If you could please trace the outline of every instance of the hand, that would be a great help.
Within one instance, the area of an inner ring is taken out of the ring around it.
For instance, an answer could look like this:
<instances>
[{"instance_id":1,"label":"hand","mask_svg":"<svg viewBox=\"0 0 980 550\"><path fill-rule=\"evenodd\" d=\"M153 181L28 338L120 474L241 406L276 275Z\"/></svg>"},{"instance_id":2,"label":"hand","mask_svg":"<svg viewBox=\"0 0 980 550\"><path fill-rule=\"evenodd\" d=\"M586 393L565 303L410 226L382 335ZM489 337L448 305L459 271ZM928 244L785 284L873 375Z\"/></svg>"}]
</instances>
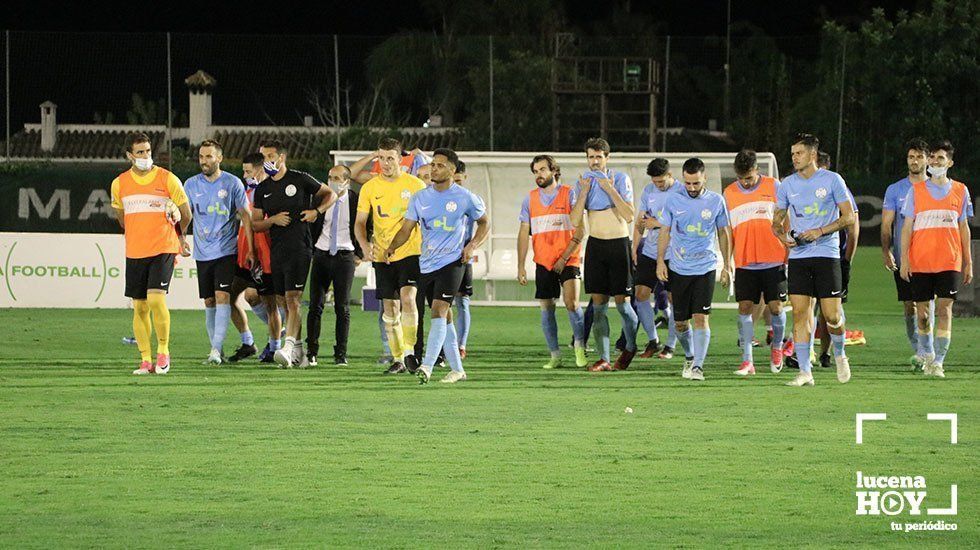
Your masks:
<instances>
[{"instance_id":1,"label":"hand","mask_svg":"<svg viewBox=\"0 0 980 550\"><path fill-rule=\"evenodd\" d=\"M587 195L591 188L591 178L582 178L579 180L580 192L583 195Z\"/></svg>"},{"instance_id":2,"label":"hand","mask_svg":"<svg viewBox=\"0 0 980 550\"><path fill-rule=\"evenodd\" d=\"M366 247L362 247L363 261L366 262L375 262L375 257L372 246L368 246Z\"/></svg>"},{"instance_id":3,"label":"hand","mask_svg":"<svg viewBox=\"0 0 980 550\"><path fill-rule=\"evenodd\" d=\"M907 261L901 265L900 272L900 277L907 282L910 282L911 273L910 268Z\"/></svg>"},{"instance_id":4,"label":"hand","mask_svg":"<svg viewBox=\"0 0 980 550\"><path fill-rule=\"evenodd\" d=\"M556 262L554 266L552 271L560 274L564 269L566 265L567 261L566 259L559 257Z\"/></svg>"},{"instance_id":5,"label":"hand","mask_svg":"<svg viewBox=\"0 0 980 550\"><path fill-rule=\"evenodd\" d=\"M657 277L660 281L667 282L668 280L668 269L666 265L662 259L658 259L657 264L657 269L656 271Z\"/></svg>"},{"instance_id":6,"label":"hand","mask_svg":"<svg viewBox=\"0 0 980 550\"><path fill-rule=\"evenodd\" d=\"M376 259L377 263L386 263L386 264L390 263L390 256L393 255L394 251L390 249L382 249Z\"/></svg>"},{"instance_id":7,"label":"hand","mask_svg":"<svg viewBox=\"0 0 980 550\"><path fill-rule=\"evenodd\" d=\"M245 260L249 270L256 264L256 255L254 251L250 249L246 253Z\"/></svg>"},{"instance_id":8,"label":"hand","mask_svg":"<svg viewBox=\"0 0 980 550\"><path fill-rule=\"evenodd\" d=\"M469 261L473 258L475 250L471 245L468 245L463 248L461 259L463 264L469 263Z\"/></svg>"},{"instance_id":9,"label":"hand","mask_svg":"<svg viewBox=\"0 0 980 550\"><path fill-rule=\"evenodd\" d=\"M731 269L729 265L725 265L722 270L720 277L720 282L723 286L727 287L730 285L732 276Z\"/></svg>"},{"instance_id":10,"label":"hand","mask_svg":"<svg viewBox=\"0 0 980 550\"><path fill-rule=\"evenodd\" d=\"M968 285L972 282L973 278L973 266L972 262L970 263L966 263L963 267L963 286Z\"/></svg>"},{"instance_id":11,"label":"hand","mask_svg":"<svg viewBox=\"0 0 980 550\"><path fill-rule=\"evenodd\" d=\"M613 180L607 178L605 179L599 179L597 180L601 188L608 193L614 189Z\"/></svg>"},{"instance_id":12,"label":"hand","mask_svg":"<svg viewBox=\"0 0 980 550\"><path fill-rule=\"evenodd\" d=\"M897 270L895 259L891 251L890 250L883 252L883 259L884 267L888 270L893 272Z\"/></svg>"},{"instance_id":13,"label":"hand","mask_svg":"<svg viewBox=\"0 0 980 550\"><path fill-rule=\"evenodd\" d=\"M813 242L815 241L824 235L821 228L817 228L815 229L807 230L800 235L801 239L807 242Z\"/></svg>"},{"instance_id":14,"label":"hand","mask_svg":"<svg viewBox=\"0 0 980 550\"><path fill-rule=\"evenodd\" d=\"M527 277L526 268L522 266L518 268L518 278L517 276L518 281L521 286L526 286L528 282Z\"/></svg>"},{"instance_id":15,"label":"hand","mask_svg":"<svg viewBox=\"0 0 980 550\"><path fill-rule=\"evenodd\" d=\"M305 210L301 212L300 220L306 223L311 223L315 221L320 213L315 209L311 209L309 210Z\"/></svg>"},{"instance_id":16,"label":"hand","mask_svg":"<svg viewBox=\"0 0 980 550\"><path fill-rule=\"evenodd\" d=\"M631 252L632 262L634 266L638 265L638 248L637 243L634 243L633 247Z\"/></svg>"},{"instance_id":17,"label":"hand","mask_svg":"<svg viewBox=\"0 0 980 550\"><path fill-rule=\"evenodd\" d=\"M288 212L281 212L269 218L269 220L275 225L282 227L288 226L292 222Z\"/></svg>"},{"instance_id":18,"label":"hand","mask_svg":"<svg viewBox=\"0 0 980 550\"><path fill-rule=\"evenodd\" d=\"M643 214L640 220L640 227L645 230L655 229L661 226L659 222L655 217L648 216L645 214Z\"/></svg>"},{"instance_id":19,"label":"hand","mask_svg":"<svg viewBox=\"0 0 980 550\"><path fill-rule=\"evenodd\" d=\"M190 257L191 253L190 246L186 239L182 235L179 239L180 251L180 255L183 257Z\"/></svg>"},{"instance_id":20,"label":"hand","mask_svg":"<svg viewBox=\"0 0 980 550\"><path fill-rule=\"evenodd\" d=\"M797 245L796 241L791 237L787 234L783 234L779 239L782 244L788 249L796 247Z\"/></svg>"},{"instance_id":21,"label":"hand","mask_svg":"<svg viewBox=\"0 0 980 550\"><path fill-rule=\"evenodd\" d=\"M363 261L362 259L355 255L354 258L354 263L355 267L359 266Z\"/></svg>"}]
</instances>

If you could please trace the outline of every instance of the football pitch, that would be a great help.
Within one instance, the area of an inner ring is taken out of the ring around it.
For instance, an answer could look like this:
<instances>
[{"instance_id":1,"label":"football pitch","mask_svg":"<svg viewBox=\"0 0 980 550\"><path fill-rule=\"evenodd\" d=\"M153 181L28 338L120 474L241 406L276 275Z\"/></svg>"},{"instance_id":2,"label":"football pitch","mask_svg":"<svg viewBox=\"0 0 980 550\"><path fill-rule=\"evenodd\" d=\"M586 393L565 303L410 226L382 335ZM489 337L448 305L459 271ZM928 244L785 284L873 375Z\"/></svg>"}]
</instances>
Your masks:
<instances>
[{"instance_id":1,"label":"football pitch","mask_svg":"<svg viewBox=\"0 0 980 550\"><path fill-rule=\"evenodd\" d=\"M2 547L227 547L340 546L403 547L591 546L618 547L893 546L978 547L980 407L980 319L956 319L944 381L910 373L903 318L890 275L881 268L878 249L861 248L854 269L847 325L865 331L868 345L848 347L854 379L839 385L832 370L815 369L815 388L785 388L795 371L769 374L766 348L755 349L759 375L745 380L731 374L739 365L734 310L715 310L705 383L682 380L681 360L636 359L628 372L590 373L580 369L541 370L546 355L537 308L474 308L465 383L418 385L415 377L381 375L376 314L352 309L350 367L334 367L326 354L316 369L283 371L251 361L217 368L200 365L207 351L203 312L172 312L172 372L165 376L133 377L137 351L119 341L132 330L130 310L2 310L0 318L0 540ZM923 476L928 486L921 514L857 516L856 472L869 476ZM894 532L892 523L957 523L957 531ZM887 413L887 420L864 423L864 444L855 444L855 413ZM958 515L928 516L925 508L947 508L953 483L958 486ZM958 444L950 444L950 422L927 420L927 413L957 413ZM333 314L325 311L322 350L331 350ZM558 312L562 341L570 334L565 316ZM238 346L237 335L230 326L226 353Z\"/></svg>"}]
</instances>

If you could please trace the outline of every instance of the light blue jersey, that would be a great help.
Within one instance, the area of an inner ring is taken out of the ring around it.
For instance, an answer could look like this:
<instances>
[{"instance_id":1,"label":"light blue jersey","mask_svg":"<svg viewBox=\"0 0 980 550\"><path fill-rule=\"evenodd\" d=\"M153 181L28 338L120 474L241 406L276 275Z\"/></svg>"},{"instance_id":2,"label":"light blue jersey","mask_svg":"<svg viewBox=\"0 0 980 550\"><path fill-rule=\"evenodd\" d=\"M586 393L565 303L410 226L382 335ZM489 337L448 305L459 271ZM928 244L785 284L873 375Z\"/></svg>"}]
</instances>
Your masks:
<instances>
[{"instance_id":1,"label":"light blue jersey","mask_svg":"<svg viewBox=\"0 0 980 550\"><path fill-rule=\"evenodd\" d=\"M665 205L658 218L665 227L670 227L670 241L667 254L670 264L670 270L682 275L702 275L716 269L719 258L714 246L716 231L729 225L729 221L726 203L720 194L705 189L697 198L691 198L686 191L682 194L669 192Z\"/></svg>"},{"instance_id":2,"label":"light blue jersey","mask_svg":"<svg viewBox=\"0 0 980 550\"><path fill-rule=\"evenodd\" d=\"M777 191L777 209L786 209L790 224L790 229L797 234L831 224L840 217L838 204L851 201L843 179L838 173L819 168L809 179L801 177L797 171L783 180ZM789 258L793 259L822 257L840 259L840 239L837 231L826 234L815 241L790 248Z\"/></svg>"},{"instance_id":3,"label":"light blue jersey","mask_svg":"<svg viewBox=\"0 0 980 550\"><path fill-rule=\"evenodd\" d=\"M411 197L404 219L419 222L421 228L422 246L420 261L420 273L431 273L453 262L460 262L465 244L466 226L469 220L477 220L483 217L486 212L484 202L472 192L454 183L447 190L439 192L433 185L422 190Z\"/></svg>"},{"instance_id":4,"label":"light blue jersey","mask_svg":"<svg viewBox=\"0 0 980 550\"><path fill-rule=\"evenodd\" d=\"M892 253L895 259L896 266L900 268L901 256L901 234L904 223L904 216L902 212L908 194L912 188L912 181L906 177L888 186L884 197L883 210L889 210L895 213L895 217L892 227Z\"/></svg>"},{"instance_id":5,"label":"light blue jersey","mask_svg":"<svg viewBox=\"0 0 980 550\"><path fill-rule=\"evenodd\" d=\"M615 205L607 193L603 190L598 182L599 179L612 179L614 187L625 202L633 203L633 191L631 179L625 173L607 169L607 175L599 171L588 171L582 175L582 179L591 179L591 184L588 195L584 198L586 202L585 209L599 211L614 208ZM581 186L577 183L575 187L576 195L581 196Z\"/></svg>"},{"instance_id":6,"label":"light blue jersey","mask_svg":"<svg viewBox=\"0 0 980 550\"><path fill-rule=\"evenodd\" d=\"M687 194L684 184L675 179L669 188L662 191L653 183L646 185L641 194L639 208L647 217L660 218L660 214L666 204L667 198L672 194ZM658 242L660 230L656 228L646 230L641 250L642 254L652 259L658 259ZM668 248L665 260L670 260L671 256Z\"/></svg>"},{"instance_id":7,"label":"light blue jersey","mask_svg":"<svg viewBox=\"0 0 980 550\"><path fill-rule=\"evenodd\" d=\"M198 174L188 179L183 186L192 208L193 216L194 258L199 261L206 261L237 254L237 241L239 229L238 210L249 207L244 184L239 178L227 172L222 172L214 182L208 181L203 174Z\"/></svg>"}]
</instances>

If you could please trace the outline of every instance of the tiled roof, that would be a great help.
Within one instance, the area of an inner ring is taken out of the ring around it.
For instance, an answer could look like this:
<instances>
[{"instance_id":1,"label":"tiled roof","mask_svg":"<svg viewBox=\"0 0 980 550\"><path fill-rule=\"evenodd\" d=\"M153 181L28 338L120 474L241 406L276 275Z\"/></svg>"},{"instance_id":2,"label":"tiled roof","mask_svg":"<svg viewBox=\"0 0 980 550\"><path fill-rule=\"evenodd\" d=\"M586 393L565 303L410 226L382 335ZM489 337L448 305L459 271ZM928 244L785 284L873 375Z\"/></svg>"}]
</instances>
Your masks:
<instances>
[{"instance_id":1,"label":"tiled roof","mask_svg":"<svg viewBox=\"0 0 980 550\"><path fill-rule=\"evenodd\" d=\"M54 158L77 159L118 159L122 157L128 132L122 131L102 131L98 130L84 131L59 131L53 153L48 153L41 151L41 132L37 130L25 130L11 136L11 156L17 158ZM154 151L161 151L165 138L165 132L148 132ZM6 142L0 142L0 153L5 154Z\"/></svg>"},{"instance_id":2,"label":"tiled roof","mask_svg":"<svg viewBox=\"0 0 980 550\"><path fill-rule=\"evenodd\" d=\"M76 130L59 130L54 151L49 154L41 151L41 131L32 129L22 131L11 136L11 156L15 158L106 159L121 159L127 131ZM222 144L225 158L241 159L248 152L257 151L260 143L268 139L278 139L288 146L291 159L312 159L330 149L335 148L336 138L326 134L311 131L295 130L281 130L257 131L251 128L243 131L222 130L215 133L213 138ZM432 150L441 147L456 147L461 135L454 129L447 129L443 132L427 132L423 133L403 132L400 137L406 149ZM347 150L369 150L374 147L377 135L365 133L363 138L354 143L342 140L341 145ZM164 149L166 133L162 132L148 132L155 155L161 160L165 157ZM328 140L330 146L317 148L317 140ZM5 154L6 144L0 141L0 155Z\"/></svg>"}]
</instances>

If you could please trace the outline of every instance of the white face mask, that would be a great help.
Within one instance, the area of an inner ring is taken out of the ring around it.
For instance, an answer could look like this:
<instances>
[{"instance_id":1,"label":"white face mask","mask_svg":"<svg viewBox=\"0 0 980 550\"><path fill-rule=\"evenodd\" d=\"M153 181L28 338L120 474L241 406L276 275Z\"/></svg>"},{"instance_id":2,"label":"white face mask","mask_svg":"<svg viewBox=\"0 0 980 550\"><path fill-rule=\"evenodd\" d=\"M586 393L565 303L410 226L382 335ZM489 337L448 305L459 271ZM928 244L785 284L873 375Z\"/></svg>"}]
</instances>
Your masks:
<instances>
[{"instance_id":1,"label":"white face mask","mask_svg":"<svg viewBox=\"0 0 980 550\"><path fill-rule=\"evenodd\" d=\"M948 167L935 167L931 165L927 167L927 171L930 177L938 179L943 177L947 174Z\"/></svg>"},{"instance_id":2,"label":"white face mask","mask_svg":"<svg viewBox=\"0 0 980 550\"><path fill-rule=\"evenodd\" d=\"M134 158L134 164L137 169L141 171L147 171L151 169L153 165L153 161L151 157L145 158Z\"/></svg>"},{"instance_id":3,"label":"white face mask","mask_svg":"<svg viewBox=\"0 0 980 550\"><path fill-rule=\"evenodd\" d=\"M349 189L349 182L345 182L343 183L331 183L330 186L333 187L334 191L338 193L341 193Z\"/></svg>"}]
</instances>

